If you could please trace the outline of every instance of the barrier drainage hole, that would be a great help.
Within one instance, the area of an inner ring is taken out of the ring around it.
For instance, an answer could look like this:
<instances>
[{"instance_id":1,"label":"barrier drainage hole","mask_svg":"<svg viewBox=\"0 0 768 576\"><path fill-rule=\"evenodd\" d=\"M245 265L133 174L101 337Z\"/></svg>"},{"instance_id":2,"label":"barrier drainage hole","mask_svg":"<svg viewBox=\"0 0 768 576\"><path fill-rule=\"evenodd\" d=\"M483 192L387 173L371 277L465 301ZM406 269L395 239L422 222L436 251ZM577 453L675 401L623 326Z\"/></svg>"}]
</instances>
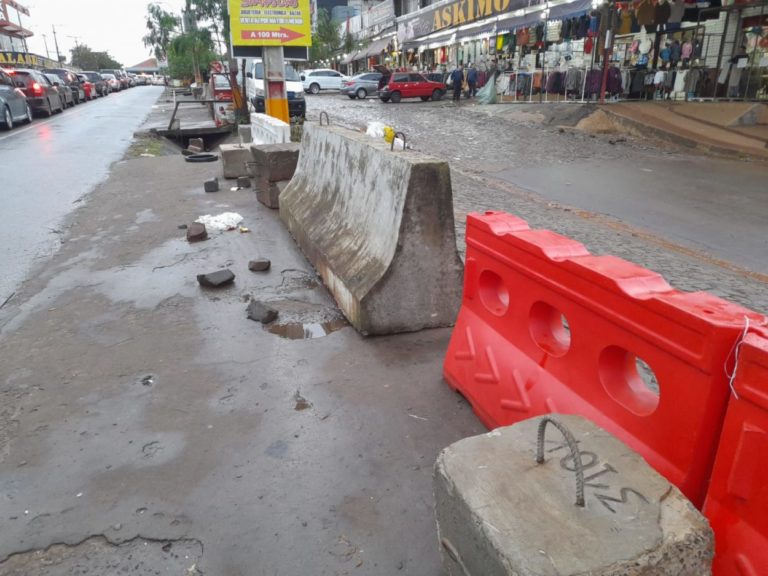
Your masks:
<instances>
[{"instance_id":1,"label":"barrier drainage hole","mask_svg":"<svg viewBox=\"0 0 768 576\"><path fill-rule=\"evenodd\" d=\"M509 292L502 279L498 274L489 270L483 270L479 277L479 286L478 290L481 301L488 311L497 316L503 316L508 311L509 307L510 297Z\"/></svg>"},{"instance_id":2,"label":"barrier drainage hole","mask_svg":"<svg viewBox=\"0 0 768 576\"><path fill-rule=\"evenodd\" d=\"M561 357L568 352L571 342L571 330L566 316L550 304L540 301L533 304L530 313L530 333L533 340L543 351L552 356Z\"/></svg>"},{"instance_id":3,"label":"barrier drainage hole","mask_svg":"<svg viewBox=\"0 0 768 576\"><path fill-rule=\"evenodd\" d=\"M601 383L608 394L617 402L631 412L639 416L646 416L652 414L658 406L660 395L660 389L658 379L650 365L641 358L630 352L618 346L609 346L602 351L599 361L599 372Z\"/></svg>"}]
</instances>

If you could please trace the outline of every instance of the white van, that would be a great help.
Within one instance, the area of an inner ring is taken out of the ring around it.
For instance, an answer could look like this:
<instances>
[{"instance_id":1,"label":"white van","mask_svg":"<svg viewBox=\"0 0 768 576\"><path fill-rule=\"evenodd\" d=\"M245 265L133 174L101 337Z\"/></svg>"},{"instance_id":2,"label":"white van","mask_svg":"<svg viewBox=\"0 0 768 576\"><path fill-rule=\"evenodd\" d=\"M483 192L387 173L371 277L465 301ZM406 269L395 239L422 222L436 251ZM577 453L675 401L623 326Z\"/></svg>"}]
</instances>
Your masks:
<instances>
[{"instance_id":1,"label":"white van","mask_svg":"<svg viewBox=\"0 0 768 576\"><path fill-rule=\"evenodd\" d=\"M248 60L246 90L248 99L257 113L265 113L265 99L264 66L261 58ZM297 72L289 62L285 62L285 78L287 97L290 117L298 117L305 118L306 110L306 104L302 82Z\"/></svg>"}]
</instances>

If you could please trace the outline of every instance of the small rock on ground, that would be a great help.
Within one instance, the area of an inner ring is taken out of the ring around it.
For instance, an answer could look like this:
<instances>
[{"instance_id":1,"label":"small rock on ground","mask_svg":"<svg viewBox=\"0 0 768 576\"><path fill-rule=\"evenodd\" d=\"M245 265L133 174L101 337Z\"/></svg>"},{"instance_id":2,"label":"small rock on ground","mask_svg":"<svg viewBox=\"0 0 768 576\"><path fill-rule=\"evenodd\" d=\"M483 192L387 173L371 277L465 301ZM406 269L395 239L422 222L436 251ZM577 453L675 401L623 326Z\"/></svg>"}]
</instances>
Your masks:
<instances>
[{"instance_id":1,"label":"small rock on ground","mask_svg":"<svg viewBox=\"0 0 768 576\"><path fill-rule=\"evenodd\" d=\"M235 274L228 269L224 269L211 273L197 275L197 281L202 287L217 288L222 287L233 282L235 278Z\"/></svg>"},{"instance_id":2,"label":"small rock on ground","mask_svg":"<svg viewBox=\"0 0 768 576\"><path fill-rule=\"evenodd\" d=\"M208 237L207 230L204 224L198 223L192 223L186 227L186 237L189 242L197 242L206 240Z\"/></svg>"},{"instance_id":3,"label":"small rock on ground","mask_svg":"<svg viewBox=\"0 0 768 576\"><path fill-rule=\"evenodd\" d=\"M249 261L248 266L249 270L255 272L270 270L271 262L269 259L257 259Z\"/></svg>"},{"instance_id":4,"label":"small rock on ground","mask_svg":"<svg viewBox=\"0 0 768 576\"><path fill-rule=\"evenodd\" d=\"M278 311L263 302L252 300L249 304L247 310L247 317L252 320L266 324L270 323L276 319L278 315Z\"/></svg>"},{"instance_id":5,"label":"small rock on ground","mask_svg":"<svg viewBox=\"0 0 768 576\"><path fill-rule=\"evenodd\" d=\"M204 188L205 192L215 192L219 191L219 183L217 178L213 178L204 182Z\"/></svg>"},{"instance_id":6,"label":"small rock on ground","mask_svg":"<svg viewBox=\"0 0 768 576\"><path fill-rule=\"evenodd\" d=\"M242 176L237 178L237 187L242 188L250 188L251 186L251 181L250 177L246 176Z\"/></svg>"}]
</instances>

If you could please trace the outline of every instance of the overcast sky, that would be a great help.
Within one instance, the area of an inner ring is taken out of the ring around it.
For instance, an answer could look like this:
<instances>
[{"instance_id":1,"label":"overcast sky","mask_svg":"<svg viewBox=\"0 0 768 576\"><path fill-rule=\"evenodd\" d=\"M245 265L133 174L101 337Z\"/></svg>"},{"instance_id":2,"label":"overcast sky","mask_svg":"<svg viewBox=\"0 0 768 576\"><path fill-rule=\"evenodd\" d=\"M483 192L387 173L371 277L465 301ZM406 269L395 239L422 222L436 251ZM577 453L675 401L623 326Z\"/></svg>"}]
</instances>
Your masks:
<instances>
[{"instance_id":1,"label":"overcast sky","mask_svg":"<svg viewBox=\"0 0 768 576\"><path fill-rule=\"evenodd\" d=\"M141 39L145 34L145 19L148 0L19 0L30 9L30 17L22 16L23 26L36 34L27 40L29 51L46 57L45 39L51 59L57 59L52 30L55 25L60 53L70 59L70 49L75 46L75 37L78 43L87 45L95 51L108 51L110 55L126 67L134 66L152 56L148 48L144 47ZM184 4L184 0L161 0L160 4L178 14Z\"/></svg>"}]
</instances>

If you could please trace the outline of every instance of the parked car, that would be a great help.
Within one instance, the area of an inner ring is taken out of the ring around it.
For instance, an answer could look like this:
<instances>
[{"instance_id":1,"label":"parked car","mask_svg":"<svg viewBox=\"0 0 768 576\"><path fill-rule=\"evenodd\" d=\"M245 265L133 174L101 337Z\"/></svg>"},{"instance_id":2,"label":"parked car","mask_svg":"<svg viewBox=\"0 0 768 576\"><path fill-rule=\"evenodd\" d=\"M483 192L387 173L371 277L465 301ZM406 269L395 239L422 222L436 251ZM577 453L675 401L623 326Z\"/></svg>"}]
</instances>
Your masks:
<instances>
[{"instance_id":1,"label":"parked car","mask_svg":"<svg viewBox=\"0 0 768 576\"><path fill-rule=\"evenodd\" d=\"M397 103L403 98L421 98L422 102L431 99L436 100L440 100L446 92L447 89L445 84L441 82L434 82L427 79L421 74L410 72L384 74L379 85L378 95L381 101Z\"/></svg>"},{"instance_id":2,"label":"parked car","mask_svg":"<svg viewBox=\"0 0 768 576\"><path fill-rule=\"evenodd\" d=\"M15 84L12 76L4 70L0 69L0 125L9 130L12 129L15 123L24 121L27 122L32 122L32 110L23 91Z\"/></svg>"},{"instance_id":3,"label":"parked car","mask_svg":"<svg viewBox=\"0 0 768 576\"><path fill-rule=\"evenodd\" d=\"M88 79L84 74L77 74L77 75L81 82L81 84L85 93L85 101L91 100L97 97L98 95L96 92L95 85L91 82Z\"/></svg>"},{"instance_id":4,"label":"parked car","mask_svg":"<svg viewBox=\"0 0 768 576\"><path fill-rule=\"evenodd\" d=\"M427 73L423 74L426 79L435 82L446 83L447 77L447 73L437 72L433 72L431 73Z\"/></svg>"},{"instance_id":5,"label":"parked car","mask_svg":"<svg viewBox=\"0 0 768 576\"><path fill-rule=\"evenodd\" d=\"M342 86L342 82L349 79L348 77L335 70L329 69L313 69L303 71L301 77L305 92L316 94L323 90L340 90Z\"/></svg>"},{"instance_id":6,"label":"parked car","mask_svg":"<svg viewBox=\"0 0 768 576\"><path fill-rule=\"evenodd\" d=\"M99 73L92 71L86 71L81 73L86 79L94 85L95 89L96 95L101 96L106 96L109 92L109 88L106 82Z\"/></svg>"},{"instance_id":7,"label":"parked car","mask_svg":"<svg viewBox=\"0 0 768 576\"><path fill-rule=\"evenodd\" d=\"M124 73L122 70L114 69L104 69L100 70L100 74L109 74L113 76L118 81L119 86L116 90L113 86L113 91L119 91L129 87L127 77L123 77Z\"/></svg>"},{"instance_id":8,"label":"parked car","mask_svg":"<svg viewBox=\"0 0 768 576\"><path fill-rule=\"evenodd\" d=\"M383 75L379 72L366 72L352 77L342 83L341 94L347 95L351 100L356 98L364 99L371 94L376 94L379 82Z\"/></svg>"},{"instance_id":9,"label":"parked car","mask_svg":"<svg viewBox=\"0 0 768 576\"><path fill-rule=\"evenodd\" d=\"M68 85L57 75L48 73L49 74L43 74L57 89L60 93L64 108L73 107L76 103L74 94L72 88Z\"/></svg>"},{"instance_id":10,"label":"parked car","mask_svg":"<svg viewBox=\"0 0 768 576\"><path fill-rule=\"evenodd\" d=\"M73 104L78 104L81 102L85 101L85 93L79 79L76 74L69 70L62 68L48 68L43 70L44 73L53 74L59 77L61 83L69 87L73 101Z\"/></svg>"},{"instance_id":11,"label":"parked car","mask_svg":"<svg viewBox=\"0 0 768 576\"><path fill-rule=\"evenodd\" d=\"M63 96L60 92L58 87L44 74L36 70L28 69L16 69L8 71L9 75L14 79L14 83L25 93L28 103L34 112L39 112L46 116L50 116L55 112L59 112L63 111L65 106Z\"/></svg>"},{"instance_id":12,"label":"parked car","mask_svg":"<svg viewBox=\"0 0 768 576\"><path fill-rule=\"evenodd\" d=\"M122 90L122 86L120 82L114 74L108 73L102 73L101 75L107 84L110 92L117 92Z\"/></svg>"},{"instance_id":13,"label":"parked car","mask_svg":"<svg viewBox=\"0 0 768 576\"><path fill-rule=\"evenodd\" d=\"M233 97L231 83L227 74L219 73L212 73L209 82L213 99L220 101L232 101Z\"/></svg>"},{"instance_id":14,"label":"parked car","mask_svg":"<svg viewBox=\"0 0 768 576\"><path fill-rule=\"evenodd\" d=\"M284 77L290 118L299 117L304 118L306 114L306 102L300 76L289 62L285 62L285 70ZM264 68L262 59L256 58L250 62L247 73L246 86L247 97L257 113L265 113L265 103Z\"/></svg>"}]
</instances>

